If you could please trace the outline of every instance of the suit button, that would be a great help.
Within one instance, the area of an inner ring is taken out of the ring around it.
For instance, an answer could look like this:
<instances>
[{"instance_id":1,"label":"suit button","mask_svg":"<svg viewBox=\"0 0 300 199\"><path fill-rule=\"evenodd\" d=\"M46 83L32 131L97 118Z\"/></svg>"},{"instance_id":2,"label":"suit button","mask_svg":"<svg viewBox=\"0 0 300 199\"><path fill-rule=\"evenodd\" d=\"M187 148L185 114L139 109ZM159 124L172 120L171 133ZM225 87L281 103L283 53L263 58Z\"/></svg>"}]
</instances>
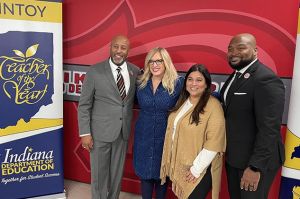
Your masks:
<instances>
[{"instance_id":1,"label":"suit button","mask_svg":"<svg viewBox=\"0 0 300 199\"><path fill-rule=\"evenodd\" d=\"M125 105L122 105L122 107L125 107Z\"/></svg>"},{"instance_id":2,"label":"suit button","mask_svg":"<svg viewBox=\"0 0 300 199\"><path fill-rule=\"evenodd\" d=\"M119 119L122 120L122 117Z\"/></svg>"}]
</instances>

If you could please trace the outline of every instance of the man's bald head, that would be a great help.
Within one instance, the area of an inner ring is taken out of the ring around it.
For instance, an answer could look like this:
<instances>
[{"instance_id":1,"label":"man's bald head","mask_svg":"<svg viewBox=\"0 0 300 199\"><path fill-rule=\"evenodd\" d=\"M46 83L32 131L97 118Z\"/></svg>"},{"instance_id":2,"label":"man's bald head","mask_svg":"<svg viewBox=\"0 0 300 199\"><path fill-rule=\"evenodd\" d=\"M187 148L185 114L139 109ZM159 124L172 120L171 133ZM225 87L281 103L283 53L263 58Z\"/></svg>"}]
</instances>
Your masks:
<instances>
[{"instance_id":1,"label":"man's bald head","mask_svg":"<svg viewBox=\"0 0 300 199\"><path fill-rule=\"evenodd\" d=\"M239 70L245 67L251 63L251 62L257 58L257 52L256 41L255 37L251 34L247 33L243 33L241 34L235 35L231 40L228 47L228 51L227 56L229 65L235 70Z\"/></svg>"},{"instance_id":2,"label":"man's bald head","mask_svg":"<svg viewBox=\"0 0 300 199\"><path fill-rule=\"evenodd\" d=\"M237 35L236 35L231 39L230 43L238 41L242 41L249 44L250 45L254 48L256 48L256 39L252 34L248 33L242 33Z\"/></svg>"},{"instance_id":3,"label":"man's bald head","mask_svg":"<svg viewBox=\"0 0 300 199\"><path fill-rule=\"evenodd\" d=\"M129 46L130 46L130 42L128 38L126 37L128 36L122 35L117 35L113 37L111 43L111 45L116 42L121 41L122 41L128 45Z\"/></svg>"}]
</instances>

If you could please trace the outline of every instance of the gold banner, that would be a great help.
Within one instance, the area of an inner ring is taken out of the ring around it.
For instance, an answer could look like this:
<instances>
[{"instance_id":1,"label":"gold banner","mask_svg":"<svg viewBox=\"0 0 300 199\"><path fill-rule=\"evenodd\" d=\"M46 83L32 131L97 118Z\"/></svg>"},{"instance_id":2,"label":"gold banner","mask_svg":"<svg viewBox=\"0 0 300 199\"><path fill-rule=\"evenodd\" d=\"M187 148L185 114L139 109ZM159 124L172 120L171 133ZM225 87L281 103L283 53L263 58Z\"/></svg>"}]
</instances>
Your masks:
<instances>
[{"instance_id":1,"label":"gold banner","mask_svg":"<svg viewBox=\"0 0 300 199\"><path fill-rule=\"evenodd\" d=\"M0 129L0 137L3 136L20 133L42 129L46 128L55 127L62 125L63 125L63 120L62 118L54 119L41 119L37 118L37 119L32 118L28 123L24 122L24 120L23 119L19 120L16 126L10 126L5 129Z\"/></svg>"},{"instance_id":2,"label":"gold banner","mask_svg":"<svg viewBox=\"0 0 300 199\"><path fill-rule=\"evenodd\" d=\"M62 23L62 3L41 1L29 0L23 1L25 0L5 0L0 2L0 19L13 19L17 20L38 21L47 22Z\"/></svg>"}]
</instances>

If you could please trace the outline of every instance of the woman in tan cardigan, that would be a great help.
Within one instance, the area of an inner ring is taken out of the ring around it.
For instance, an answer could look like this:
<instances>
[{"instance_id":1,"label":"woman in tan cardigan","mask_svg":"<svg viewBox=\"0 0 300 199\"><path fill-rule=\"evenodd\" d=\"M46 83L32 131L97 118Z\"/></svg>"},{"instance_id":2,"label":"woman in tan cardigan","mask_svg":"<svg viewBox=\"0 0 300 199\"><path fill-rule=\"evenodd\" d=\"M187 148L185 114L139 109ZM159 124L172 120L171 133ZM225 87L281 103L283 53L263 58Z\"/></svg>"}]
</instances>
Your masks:
<instances>
[{"instance_id":1,"label":"woman in tan cardigan","mask_svg":"<svg viewBox=\"0 0 300 199\"><path fill-rule=\"evenodd\" d=\"M205 66L197 63L190 68L185 77L185 82L178 101L175 107L171 112L168 119L168 123L164 145L163 152L160 175L163 184L168 176L172 182L172 189L178 198L183 199L205 198L212 187L212 198L215 199L219 198L220 185L222 168L222 156L225 149L226 142L225 135L225 123L223 111L221 105L217 99L210 94L211 78L209 73Z\"/></svg>"}]
</instances>

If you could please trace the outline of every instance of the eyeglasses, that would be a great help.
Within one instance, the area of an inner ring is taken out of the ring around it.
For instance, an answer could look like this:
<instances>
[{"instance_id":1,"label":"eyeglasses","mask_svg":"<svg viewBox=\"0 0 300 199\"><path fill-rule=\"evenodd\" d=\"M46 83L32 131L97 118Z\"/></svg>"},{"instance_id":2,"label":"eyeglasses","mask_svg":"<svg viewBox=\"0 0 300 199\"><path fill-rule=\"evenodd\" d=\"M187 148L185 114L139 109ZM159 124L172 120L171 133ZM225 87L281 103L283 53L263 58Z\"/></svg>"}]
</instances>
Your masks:
<instances>
[{"instance_id":1,"label":"eyeglasses","mask_svg":"<svg viewBox=\"0 0 300 199\"><path fill-rule=\"evenodd\" d=\"M149 60L148 64L152 66L153 66L155 62L156 65L163 65L161 64L165 61L162 59L158 59L160 60Z\"/></svg>"}]
</instances>

